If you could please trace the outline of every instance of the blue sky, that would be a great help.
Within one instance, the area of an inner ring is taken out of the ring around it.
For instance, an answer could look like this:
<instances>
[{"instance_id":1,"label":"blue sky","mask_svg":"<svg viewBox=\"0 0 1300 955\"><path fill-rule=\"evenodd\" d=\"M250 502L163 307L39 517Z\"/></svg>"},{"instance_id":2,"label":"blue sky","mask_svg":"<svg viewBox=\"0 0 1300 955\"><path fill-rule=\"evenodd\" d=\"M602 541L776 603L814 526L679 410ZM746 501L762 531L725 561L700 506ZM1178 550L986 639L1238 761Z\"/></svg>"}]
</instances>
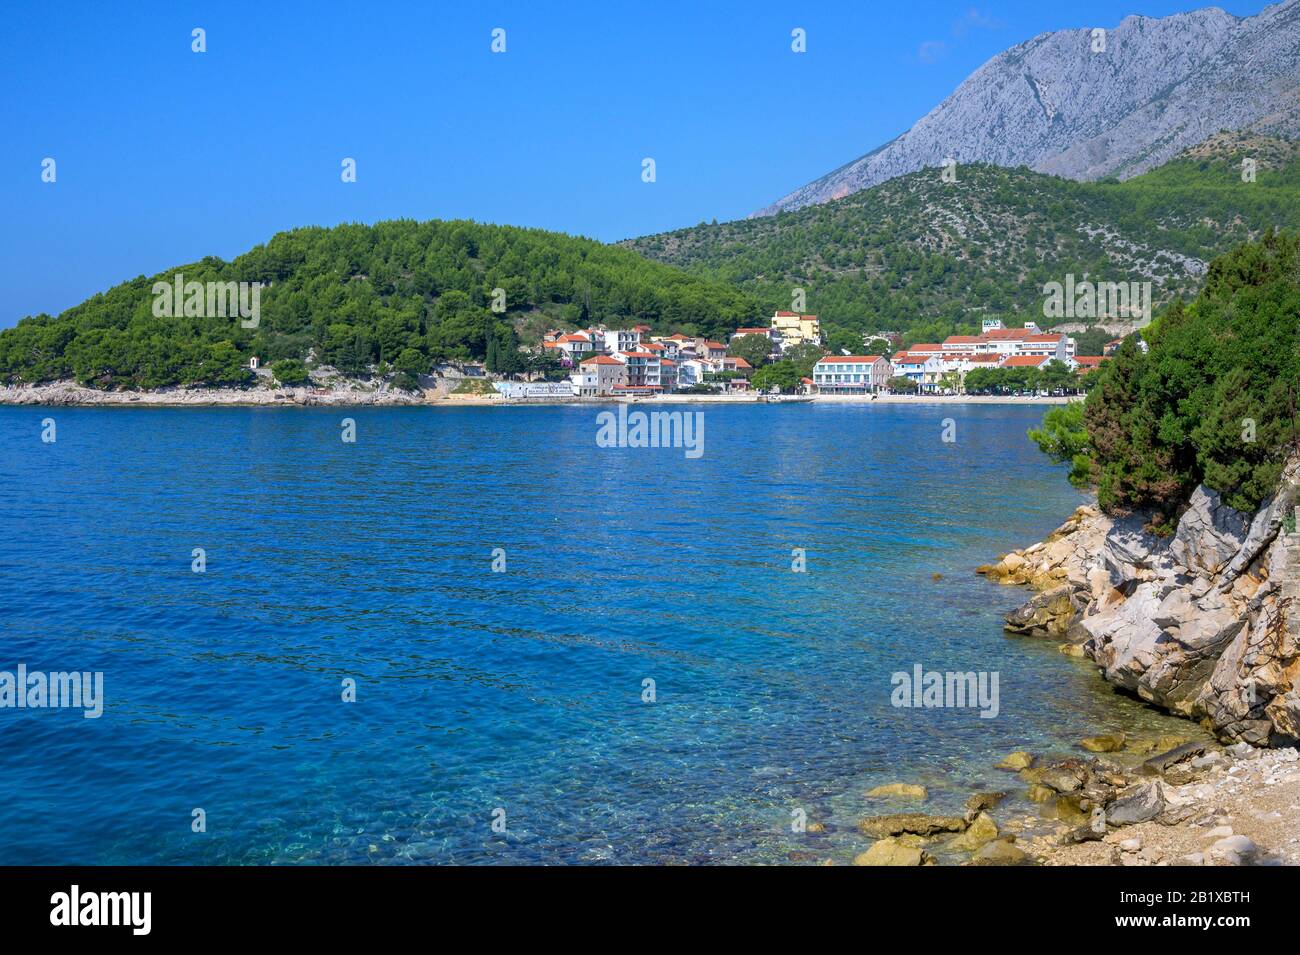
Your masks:
<instances>
[{"instance_id":1,"label":"blue sky","mask_svg":"<svg viewBox=\"0 0 1300 955\"><path fill-rule=\"evenodd\" d=\"M9 3L0 37L0 129L0 206L7 214L0 235L0 328L36 312L56 313L118 282L212 254L228 259L290 227L397 218L463 218L549 228L609 241L748 213L904 132L985 60L1011 45L1048 30L1114 25L1131 12L1160 17L1195 5L1167 0L891 2L599 3L106 3ZM1264 2L1220 4L1239 17L1258 12ZM342 158L357 159L357 183L340 182ZM191 29L206 29L207 53L191 53ZM491 30L506 29L506 54L491 53ZM807 31L807 53L791 52L791 29ZM41 183L43 158L57 161L57 183ZM641 160L656 159L657 182L641 182Z\"/></svg>"}]
</instances>

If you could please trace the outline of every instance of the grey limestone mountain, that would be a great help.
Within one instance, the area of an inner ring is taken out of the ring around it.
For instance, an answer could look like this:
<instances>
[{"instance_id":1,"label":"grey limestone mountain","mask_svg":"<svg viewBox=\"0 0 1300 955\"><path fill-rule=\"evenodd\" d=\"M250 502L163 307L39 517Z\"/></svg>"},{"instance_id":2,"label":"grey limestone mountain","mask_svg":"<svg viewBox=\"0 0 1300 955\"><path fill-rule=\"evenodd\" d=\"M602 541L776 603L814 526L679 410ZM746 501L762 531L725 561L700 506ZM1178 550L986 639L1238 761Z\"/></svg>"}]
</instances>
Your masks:
<instances>
[{"instance_id":1,"label":"grey limestone mountain","mask_svg":"<svg viewBox=\"0 0 1300 955\"><path fill-rule=\"evenodd\" d=\"M757 217L833 200L918 169L942 165L947 159L1020 167L1080 180L1131 176L1153 168L1224 128L1293 137L1300 129L1300 0L1286 0L1243 19L1212 7L1162 18L1131 16L1105 30L1104 49L1099 51L1091 28L1043 33L996 56L973 73L940 104L899 137L754 213Z\"/></svg>"}]
</instances>

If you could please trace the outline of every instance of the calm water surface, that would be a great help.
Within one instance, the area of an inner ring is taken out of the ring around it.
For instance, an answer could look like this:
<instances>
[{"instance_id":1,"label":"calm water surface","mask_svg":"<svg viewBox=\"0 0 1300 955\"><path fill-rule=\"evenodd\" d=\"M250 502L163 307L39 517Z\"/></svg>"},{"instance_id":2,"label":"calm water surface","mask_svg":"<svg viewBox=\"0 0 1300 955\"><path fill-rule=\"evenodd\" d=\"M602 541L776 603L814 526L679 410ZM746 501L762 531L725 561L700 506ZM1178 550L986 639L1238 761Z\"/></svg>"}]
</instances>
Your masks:
<instances>
[{"instance_id":1,"label":"calm water surface","mask_svg":"<svg viewBox=\"0 0 1300 955\"><path fill-rule=\"evenodd\" d=\"M999 614L1023 598L973 575L972 567L1048 533L1082 500L1024 437L1041 407L807 406L706 408L705 455L688 461L680 450L598 449L594 408L428 409L0 409L0 669L103 670L107 707L98 721L68 710L0 710L0 863L616 863L845 861L866 846L852 825L873 807L862 792L881 781L921 781L932 789L928 810L956 808L973 787L1011 782L989 767L1010 749L1068 747L1080 736L1110 728L1184 728L1110 692L1088 666L1062 657L1052 644L1004 637ZM925 668L999 672L1001 713L891 707L891 672ZM830 825L822 837L791 834L793 809ZM42 418L56 418L57 443L40 442ZM340 441L342 417L356 419L357 443ZM805 549L808 573L791 572L791 549ZM193 548L206 549L207 574L190 571ZM941 442L942 418L955 418L957 442ZM206 810L208 832L190 832L194 808ZM492 573L492 549L505 548L506 573ZM346 678L357 681L356 703L340 700ZM657 703L642 703L644 680L654 679ZM491 829L495 809L505 810L506 834Z\"/></svg>"}]
</instances>

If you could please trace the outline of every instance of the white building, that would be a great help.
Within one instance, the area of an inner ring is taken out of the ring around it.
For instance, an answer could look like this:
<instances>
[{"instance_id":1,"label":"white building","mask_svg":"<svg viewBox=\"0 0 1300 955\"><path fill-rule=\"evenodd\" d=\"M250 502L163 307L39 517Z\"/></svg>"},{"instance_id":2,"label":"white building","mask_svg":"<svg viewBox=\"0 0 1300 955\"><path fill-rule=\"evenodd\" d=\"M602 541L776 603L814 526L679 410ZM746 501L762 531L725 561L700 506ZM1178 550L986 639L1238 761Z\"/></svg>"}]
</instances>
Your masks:
<instances>
[{"instance_id":1,"label":"white building","mask_svg":"<svg viewBox=\"0 0 1300 955\"><path fill-rule=\"evenodd\" d=\"M641 339L641 332L635 329L621 330L606 330L603 334L603 346L606 352L610 353L635 351L639 347Z\"/></svg>"},{"instance_id":2,"label":"white building","mask_svg":"<svg viewBox=\"0 0 1300 955\"><path fill-rule=\"evenodd\" d=\"M940 372L942 363L939 355L934 353L914 354L910 351L895 355L891 362L896 376L905 377L916 384L920 391L930 390L929 386Z\"/></svg>"},{"instance_id":3,"label":"white building","mask_svg":"<svg viewBox=\"0 0 1300 955\"><path fill-rule=\"evenodd\" d=\"M1075 340L1059 333L1043 333L1034 322L1028 322L1023 329L988 328L977 336L950 336L940 345L915 345L908 349L908 354L931 353L958 354L995 354L1003 357L1020 356L1048 356L1069 364L1073 362L1076 345ZM994 320L985 320L986 326Z\"/></svg>"},{"instance_id":4,"label":"white building","mask_svg":"<svg viewBox=\"0 0 1300 955\"><path fill-rule=\"evenodd\" d=\"M813 368L812 381L823 394L840 393L875 393L884 389L893 373L891 362L880 355L862 356L828 356L819 360Z\"/></svg>"},{"instance_id":5,"label":"white building","mask_svg":"<svg viewBox=\"0 0 1300 955\"><path fill-rule=\"evenodd\" d=\"M688 388L704 383L705 376L721 370L721 362L707 359L693 358L678 362L678 388Z\"/></svg>"},{"instance_id":6,"label":"white building","mask_svg":"<svg viewBox=\"0 0 1300 955\"><path fill-rule=\"evenodd\" d=\"M616 386L627 385L627 368L623 363L610 356L600 355L585 359L570 376L571 389L573 394L580 397L598 397L613 394Z\"/></svg>"},{"instance_id":7,"label":"white building","mask_svg":"<svg viewBox=\"0 0 1300 955\"><path fill-rule=\"evenodd\" d=\"M634 349L627 351L615 351L611 357L625 365L627 376L626 385L635 388L650 388L657 389L662 387L661 374L661 364L659 355L653 352Z\"/></svg>"}]
</instances>

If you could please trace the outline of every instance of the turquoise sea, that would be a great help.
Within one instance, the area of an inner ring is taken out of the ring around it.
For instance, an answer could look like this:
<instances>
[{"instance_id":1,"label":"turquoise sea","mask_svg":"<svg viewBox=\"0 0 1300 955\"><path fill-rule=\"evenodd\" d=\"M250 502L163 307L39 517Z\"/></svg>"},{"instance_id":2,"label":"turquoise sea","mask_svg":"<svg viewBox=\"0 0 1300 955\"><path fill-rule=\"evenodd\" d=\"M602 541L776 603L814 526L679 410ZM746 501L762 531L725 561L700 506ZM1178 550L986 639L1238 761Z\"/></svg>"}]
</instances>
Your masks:
<instances>
[{"instance_id":1,"label":"turquoise sea","mask_svg":"<svg viewBox=\"0 0 1300 955\"><path fill-rule=\"evenodd\" d=\"M1043 409L1019 406L707 406L703 456L688 460L680 449L598 448L596 407L353 409L0 409L0 669L103 671L106 701L99 720L65 709L0 709L0 864L337 863L769 863L847 861L867 844L853 829L860 815L888 809L863 797L873 784L902 780L930 786L929 810L955 809L974 787L1011 783L990 766L1011 749L1069 749L1080 736L1116 727L1184 727L1110 691L1087 664L1063 657L1051 643L1004 637L999 618L1024 595L976 577L972 568L1049 533L1082 499L1024 436ZM925 669L998 672L1000 712L892 707L892 672ZM796 809L829 828L817 836L790 831ZM340 441L343 417L356 420L356 443ZM56 419L57 441L40 440L45 417ZM192 572L193 549L205 550L206 573ZM792 572L793 550L803 549L807 572ZM193 810L203 809L207 831L192 832ZM356 681L356 702L342 701L346 680ZM494 549L504 549L505 572L493 572ZM940 440L949 417L957 440Z\"/></svg>"}]
</instances>

